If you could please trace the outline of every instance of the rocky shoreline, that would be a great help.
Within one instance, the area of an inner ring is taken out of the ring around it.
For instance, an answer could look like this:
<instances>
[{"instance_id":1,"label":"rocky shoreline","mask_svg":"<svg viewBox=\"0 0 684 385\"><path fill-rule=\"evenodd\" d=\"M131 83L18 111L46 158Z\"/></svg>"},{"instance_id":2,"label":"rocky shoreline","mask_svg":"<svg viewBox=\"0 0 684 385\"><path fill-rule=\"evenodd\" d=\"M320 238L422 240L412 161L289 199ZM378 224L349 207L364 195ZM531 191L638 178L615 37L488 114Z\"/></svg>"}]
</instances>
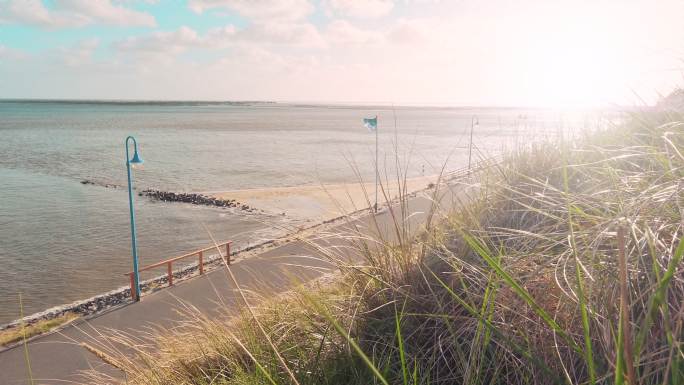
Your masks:
<instances>
[{"instance_id":1,"label":"rocky shoreline","mask_svg":"<svg viewBox=\"0 0 684 385\"><path fill-rule=\"evenodd\" d=\"M72 313L82 316L89 316L116 307L125 303L131 298L130 287L126 286L85 299L53 307L48 309L25 317L0 326L0 331L17 327L22 324L27 325L31 325L41 321L57 318L68 313ZM166 274L147 280L141 282L141 292L144 294L163 288L168 281L168 276ZM176 282L190 276L199 269L196 263L185 266L179 270L174 272L174 281ZM207 259L204 265L206 270L210 270L217 265L220 260L220 256L216 255ZM242 251L256 247L261 246L261 244L241 250Z\"/></svg>"},{"instance_id":2,"label":"rocky shoreline","mask_svg":"<svg viewBox=\"0 0 684 385\"><path fill-rule=\"evenodd\" d=\"M41 321L57 318L68 313L74 313L80 316L91 316L127 303L131 299L130 286L125 286L88 298L56 306L37 313L32 314L5 324L0 325L0 332L23 325L31 325ZM143 295L168 287L168 276L164 274L141 282L141 291ZM194 275L199 269L198 263L191 263L174 272L174 283L178 283ZM278 239L271 239L231 252L231 257L259 248L273 245L277 243ZM205 274L221 265L221 256L213 255L206 258L204 264ZM286 237L279 240L288 242ZM7 347L0 346L0 351Z\"/></svg>"}]
</instances>

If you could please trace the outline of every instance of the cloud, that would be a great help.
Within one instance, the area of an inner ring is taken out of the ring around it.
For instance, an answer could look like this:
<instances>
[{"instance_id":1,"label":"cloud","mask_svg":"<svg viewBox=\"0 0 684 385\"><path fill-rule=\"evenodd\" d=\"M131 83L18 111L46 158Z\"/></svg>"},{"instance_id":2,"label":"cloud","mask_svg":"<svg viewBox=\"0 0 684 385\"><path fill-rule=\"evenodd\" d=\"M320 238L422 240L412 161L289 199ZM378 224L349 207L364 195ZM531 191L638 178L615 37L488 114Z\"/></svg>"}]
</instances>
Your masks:
<instances>
[{"instance_id":1,"label":"cloud","mask_svg":"<svg viewBox=\"0 0 684 385\"><path fill-rule=\"evenodd\" d=\"M223 47L235 41L235 38L238 33L238 29L232 25L226 25L226 26L214 28L208 31L206 35L202 39L202 44L212 47L217 48Z\"/></svg>"},{"instance_id":2,"label":"cloud","mask_svg":"<svg viewBox=\"0 0 684 385\"><path fill-rule=\"evenodd\" d=\"M327 0L327 7L332 13L355 18L376 18L384 16L390 13L394 6L394 0Z\"/></svg>"},{"instance_id":3,"label":"cloud","mask_svg":"<svg viewBox=\"0 0 684 385\"><path fill-rule=\"evenodd\" d=\"M325 32L325 38L327 42L333 45L361 45L379 43L384 40L382 34L376 31L361 29L344 20L333 20L327 25Z\"/></svg>"},{"instance_id":4,"label":"cloud","mask_svg":"<svg viewBox=\"0 0 684 385\"><path fill-rule=\"evenodd\" d=\"M91 52L98 48L99 46L99 39L95 37L91 37L93 38L88 38L83 40L79 42L77 46L79 50L87 52Z\"/></svg>"},{"instance_id":5,"label":"cloud","mask_svg":"<svg viewBox=\"0 0 684 385\"><path fill-rule=\"evenodd\" d=\"M213 71L237 73L247 73L254 74L258 73L260 77L273 75L284 76L290 76L296 73L305 72L319 65L319 61L312 55L294 55L280 54L257 47L246 45L237 47L231 51L231 54L222 58L215 63L209 65L208 68Z\"/></svg>"},{"instance_id":6,"label":"cloud","mask_svg":"<svg viewBox=\"0 0 684 385\"><path fill-rule=\"evenodd\" d=\"M232 25L212 29L202 36L191 28L184 26L174 31L167 31L155 32L148 35L130 37L112 44L119 52L132 52L142 54L166 54L175 55L194 48L218 49L241 45L268 46L279 46L317 48L325 47L325 41L314 25L307 23L279 23L278 22L253 24L244 29L238 29Z\"/></svg>"},{"instance_id":7,"label":"cloud","mask_svg":"<svg viewBox=\"0 0 684 385\"><path fill-rule=\"evenodd\" d=\"M0 24L19 24L37 26L45 28L75 28L95 24L100 24L118 26L156 26L155 18L149 14L141 12L119 5L113 4L111 0L55 0L49 9L42 0L8 0L0 3Z\"/></svg>"},{"instance_id":8,"label":"cloud","mask_svg":"<svg viewBox=\"0 0 684 385\"><path fill-rule=\"evenodd\" d=\"M252 20L269 20L292 21L303 19L314 11L314 6L307 0L189 0L188 7L193 11L197 13L202 13L207 10L218 8L219 9L227 9L236 12L242 16Z\"/></svg>"},{"instance_id":9,"label":"cloud","mask_svg":"<svg viewBox=\"0 0 684 385\"><path fill-rule=\"evenodd\" d=\"M621 94L617 87L634 86L639 93L665 89L681 79L680 73L665 72L667 68L682 68L678 59L684 32L677 18L684 6L680 1L668 8L645 7L645 0L630 7L612 0L601 7L587 3L583 9L575 5L541 4L528 0L518 3L451 2L416 4L417 0L395 1L395 8L371 11L373 1L362 3L322 0L314 17L308 2L284 0L288 4L305 4L301 9L284 9L273 0L234 1L222 0L188 0L198 11L212 12L204 18L224 12L244 18L237 24L206 30L177 25L156 31L131 30L132 37L112 43L107 35L100 41L88 40L68 46L18 52L22 42L3 39L0 49L0 95L15 97L69 97L243 99L396 101L421 102L461 102L465 104L533 104L581 100L613 100ZM0 0L0 19L9 18L8 7L21 3L25 18L84 24L104 16L78 2L62 0L24 1ZM108 4L129 9L144 0L109 0ZM389 14L379 21L357 20L364 16ZM372 84L360 91L359 85Z\"/></svg>"},{"instance_id":10,"label":"cloud","mask_svg":"<svg viewBox=\"0 0 684 385\"><path fill-rule=\"evenodd\" d=\"M121 51L149 53L160 53L177 54L183 52L189 48L207 45L205 39L201 38L196 31L186 26L182 26L177 31L169 31L155 32L149 35L130 37L118 42L114 43L115 48Z\"/></svg>"},{"instance_id":11,"label":"cloud","mask_svg":"<svg viewBox=\"0 0 684 385\"><path fill-rule=\"evenodd\" d=\"M87 38L79 42L73 47L61 50L64 63L68 66L72 67L76 67L90 64L92 61L92 55L99 46L99 38Z\"/></svg>"},{"instance_id":12,"label":"cloud","mask_svg":"<svg viewBox=\"0 0 684 385\"><path fill-rule=\"evenodd\" d=\"M78 13L90 18L93 23L101 23L119 26L156 26L155 18L151 15L143 12L139 12L122 6L112 4L111 0L62 0L54 2L57 5L76 13Z\"/></svg>"},{"instance_id":13,"label":"cloud","mask_svg":"<svg viewBox=\"0 0 684 385\"><path fill-rule=\"evenodd\" d=\"M135 3L154 4L158 4L160 0L116 0L118 4L119 3Z\"/></svg>"},{"instance_id":14,"label":"cloud","mask_svg":"<svg viewBox=\"0 0 684 385\"><path fill-rule=\"evenodd\" d=\"M10 24L11 23L41 26L41 27L58 28L70 26L82 26L87 24L87 20L82 16L61 12L51 12L46 8L41 0L10 0L0 4L0 23Z\"/></svg>"},{"instance_id":15,"label":"cloud","mask_svg":"<svg viewBox=\"0 0 684 385\"><path fill-rule=\"evenodd\" d=\"M314 25L307 23L261 23L250 26L237 34L237 39L242 42L278 45L287 45L303 47L318 48L324 47L325 43L318 30Z\"/></svg>"},{"instance_id":16,"label":"cloud","mask_svg":"<svg viewBox=\"0 0 684 385\"><path fill-rule=\"evenodd\" d=\"M11 61L26 59L29 56L25 52L12 48L0 44L0 64L2 64L4 60Z\"/></svg>"},{"instance_id":17,"label":"cloud","mask_svg":"<svg viewBox=\"0 0 684 385\"><path fill-rule=\"evenodd\" d=\"M425 44L436 39L433 35L439 35L439 30L444 28L443 26L428 20L418 19L400 19L394 24L388 32L387 35L388 40L393 43L407 45L414 45Z\"/></svg>"},{"instance_id":18,"label":"cloud","mask_svg":"<svg viewBox=\"0 0 684 385\"><path fill-rule=\"evenodd\" d=\"M346 20L333 20L321 29L313 24L305 22L255 22L243 28L230 25L211 29L203 34L187 26L182 26L176 30L153 32L145 35L133 36L111 43L118 52L139 55L164 55L169 58L193 49L202 50L244 49L248 47L254 52L269 50L280 51L293 49L300 54L307 54L327 52L332 55L348 53L352 58L362 54L355 49L403 49L402 45L418 45L430 42L435 36L425 34L424 27L428 21L400 19L392 24L375 29L360 28Z\"/></svg>"}]
</instances>

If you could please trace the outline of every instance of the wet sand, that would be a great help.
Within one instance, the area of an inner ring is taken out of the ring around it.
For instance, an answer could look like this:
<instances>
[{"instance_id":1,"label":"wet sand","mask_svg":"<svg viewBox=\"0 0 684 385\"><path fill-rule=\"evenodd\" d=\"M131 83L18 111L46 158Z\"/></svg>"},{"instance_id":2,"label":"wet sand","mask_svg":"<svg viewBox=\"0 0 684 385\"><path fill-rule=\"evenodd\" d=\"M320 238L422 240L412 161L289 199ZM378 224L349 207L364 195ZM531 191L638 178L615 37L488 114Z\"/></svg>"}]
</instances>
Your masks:
<instances>
[{"instance_id":1,"label":"wet sand","mask_svg":"<svg viewBox=\"0 0 684 385\"><path fill-rule=\"evenodd\" d=\"M373 205L375 198L375 183L362 184L358 183L349 183L347 184L337 184L253 189L213 192L208 195L222 199L234 199L273 214L284 215L296 219L315 221L323 221L356 211ZM378 201L380 205L398 196L398 184L396 180L381 181L381 186L378 190ZM409 193L427 188L429 184L437 182L437 175L406 179L405 191Z\"/></svg>"}]
</instances>

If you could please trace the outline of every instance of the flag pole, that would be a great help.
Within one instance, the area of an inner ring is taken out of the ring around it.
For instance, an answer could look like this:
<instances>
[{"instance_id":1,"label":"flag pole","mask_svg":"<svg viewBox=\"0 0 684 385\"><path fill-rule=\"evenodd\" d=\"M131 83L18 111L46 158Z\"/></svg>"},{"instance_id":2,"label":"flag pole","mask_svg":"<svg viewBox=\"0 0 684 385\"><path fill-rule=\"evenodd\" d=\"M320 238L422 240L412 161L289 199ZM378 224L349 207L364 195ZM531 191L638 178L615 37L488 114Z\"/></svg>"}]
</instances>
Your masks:
<instances>
[{"instance_id":1,"label":"flag pole","mask_svg":"<svg viewBox=\"0 0 684 385\"><path fill-rule=\"evenodd\" d=\"M375 164L375 178L376 176L375 183L375 211L377 214L378 206L378 181L379 177L378 168L378 131L377 114L375 117L376 124L375 135L376 139Z\"/></svg>"}]
</instances>

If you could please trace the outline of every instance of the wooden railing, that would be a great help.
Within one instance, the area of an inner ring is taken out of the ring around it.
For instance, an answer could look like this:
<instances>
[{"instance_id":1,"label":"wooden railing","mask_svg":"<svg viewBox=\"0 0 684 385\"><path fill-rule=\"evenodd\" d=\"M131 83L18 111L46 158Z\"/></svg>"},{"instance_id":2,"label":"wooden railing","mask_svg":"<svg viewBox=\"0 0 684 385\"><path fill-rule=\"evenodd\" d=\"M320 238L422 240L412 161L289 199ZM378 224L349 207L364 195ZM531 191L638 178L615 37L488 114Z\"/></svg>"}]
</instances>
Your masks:
<instances>
[{"instance_id":1,"label":"wooden railing","mask_svg":"<svg viewBox=\"0 0 684 385\"><path fill-rule=\"evenodd\" d=\"M227 241L227 242L195 251L190 253L175 257L152 264L143 267L139 269L139 272L150 270L165 265L167 266L167 279L169 286L173 285L173 263L183 259L195 256L198 258L198 266L199 272L202 276L204 273L204 253L213 250L218 250L220 258L225 258L227 264L231 264L230 253L230 246L233 241ZM134 272L129 272L124 275L128 275L130 280L131 296L133 300L136 300L136 292L135 287ZM225 255L221 254L221 248L225 247Z\"/></svg>"}]
</instances>

